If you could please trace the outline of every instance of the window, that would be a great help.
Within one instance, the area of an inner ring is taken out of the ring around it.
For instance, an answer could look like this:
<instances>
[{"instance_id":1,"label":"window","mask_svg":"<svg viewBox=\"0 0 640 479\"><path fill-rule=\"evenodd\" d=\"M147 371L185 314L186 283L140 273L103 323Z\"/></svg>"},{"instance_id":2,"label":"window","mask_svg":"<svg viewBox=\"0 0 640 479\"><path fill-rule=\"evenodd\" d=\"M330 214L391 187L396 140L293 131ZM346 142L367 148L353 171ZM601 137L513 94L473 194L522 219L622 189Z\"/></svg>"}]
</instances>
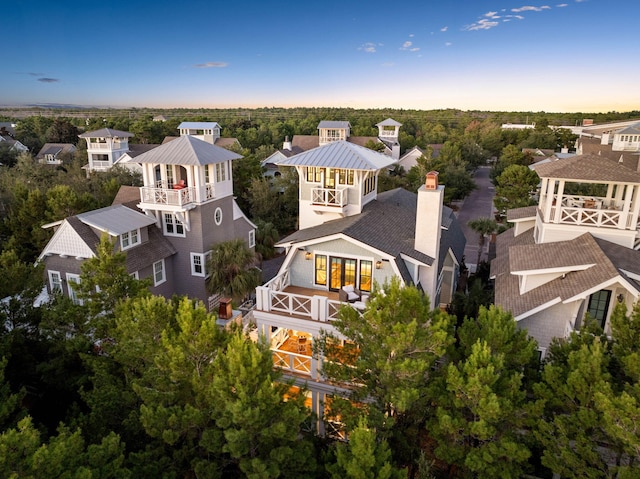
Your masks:
<instances>
[{"instance_id":1,"label":"window","mask_svg":"<svg viewBox=\"0 0 640 479\"><path fill-rule=\"evenodd\" d=\"M154 286L158 286L166 281L165 270L165 264L163 259L153 264L153 268Z\"/></svg>"},{"instance_id":2,"label":"window","mask_svg":"<svg viewBox=\"0 0 640 479\"><path fill-rule=\"evenodd\" d=\"M354 170L350 170L340 169L339 171L338 169L339 175L339 184L344 185L353 185L354 183Z\"/></svg>"},{"instance_id":3,"label":"window","mask_svg":"<svg viewBox=\"0 0 640 479\"><path fill-rule=\"evenodd\" d=\"M319 285L327 285L327 259L326 255L316 255L315 260L315 283Z\"/></svg>"},{"instance_id":4,"label":"window","mask_svg":"<svg viewBox=\"0 0 640 479\"><path fill-rule=\"evenodd\" d=\"M136 271L132 273L131 272L130 276L135 279L138 280L139 280L139 273L140 272Z\"/></svg>"},{"instance_id":5,"label":"window","mask_svg":"<svg viewBox=\"0 0 640 479\"><path fill-rule=\"evenodd\" d=\"M217 207L214 213L214 218L215 224L219 226L221 224L222 220L222 211L220 207Z\"/></svg>"},{"instance_id":6,"label":"window","mask_svg":"<svg viewBox=\"0 0 640 479\"><path fill-rule=\"evenodd\" d=\"M49 284L51 293L62 293L62 280L60 272L56 271L48 271L49 280Z\"/></svg>"},{"instance_id":7,"label":"window","mask_svg":"<svg viewBox=\"0 0 640 479\"><path fill-rule=\"evenodd\" d=\"M163 213L163 221L164 231L165 235L174 236L185 236L185 231L183 223L177 218L175 214L171 213Z\"/></svg>"},{"instance_id":8,"label":"window","mask_svg":"<svg viewBox=\"0 0 640 479\"><path fill-rule=\"evenodd\" d=\"M211 165L205 165L205 184L210 184L211 182L211 174L210 169Z\"/></svg>"},{"instance_id":9,"label":"window","mask_svg":"<svg viewBox=\"0 0 640 479\"><path fill-rule=\"evenodd\" d=\"M589 315L597 321L600 326L604 329L605 325L607 312L609 308L609 304L611 295L611 291L607 290L602 290L590 295L588 310Z\"/></svg>"},{"instance_id":10,"label":"window","mask_svg":"<svg viewBox=\"0 0 640 479\"><path fill-rule=\"evenodd\" d=\"M140 243L140 238L139 229L127 232L123 233L120 238L121 242L121 249L124 250L129 248Z\"/></svg>"},{"instance_id":11,"label":"window","mask_svg":"<svg viewBox=\"0 0 640 479\"><path fill-rule=\"evenodd\" d=\"M209 275L208 266L209 261L211 257L211 251L204 253L191 253L191 275L196 276L204 277Z\"/></svg>"},{"instance_id":12,"label":"window","mask_svg":"<svg viewBox=\"0 0 640 479\"><path fill-rule=\"evenodd\" d=\"M74 304L82 304L82 300L78 298L76 289L72 286L79 284L80 280L79 275L67 273L66 278L67 276L67 288L69 297Z\"/></svg>"},{"instance_id":13,"label":"window","mask_svg":"<svg viewBox=\"0 0 640 479\"><path fill-rule=\"evenodd\" d=\"M317 167L308 167L307 170L307 182L310 182L317 183L321 182L321 173L322 169Z\"/></svg>"},{"instance_id":14,"label":"window","mask_svg":"<svg viewBox=\"0 0 640 479\"><path fill-rule=\"evenodd\" d=\"M174 183L173 169L172 165L165 165L166 179L168 184L168 188L172 188L172 187Z\"/></svg>"},{"instance_id":15,"label":"window","mask_svg":"<svg viewBox=\"0 0 640 479\"><path fill-rule=\"evenodd\" d=\"M372 282L372 261L364 260L360 260L360 290L363 291L371 292Z\"/></svg>"},{"instance_id":16,"label":"window","mask_svg":"<svg viewBox=\"0 0 640 479\"><path fill-rule=\"evenodd\" d=\"M248 245L249 243L249 248L251 248L255 247L255 230L251 230L250 232L249 230L249 240Z\"/></svg>"},{"instance_id":17,"label":"window","mask_svg":"<svg viewBox=\"0 0 640 479\"><path fill-rule=\"evenodd\" d=\"M216 182L221 182L226 180L225 162L220 162L222 163L216 163L215 167L216 171Z\"/></svg>"},{"instance_id":18,"label":"window","mask_svg":"<svg viewBox=\"0 0 640 479\"><path fill-rule=\"evenodd\" d=\"M366 195L370 193L375 190L375 177L373 174L365 180L364 185L364 195Z\"/></svg>"}]
</instances>

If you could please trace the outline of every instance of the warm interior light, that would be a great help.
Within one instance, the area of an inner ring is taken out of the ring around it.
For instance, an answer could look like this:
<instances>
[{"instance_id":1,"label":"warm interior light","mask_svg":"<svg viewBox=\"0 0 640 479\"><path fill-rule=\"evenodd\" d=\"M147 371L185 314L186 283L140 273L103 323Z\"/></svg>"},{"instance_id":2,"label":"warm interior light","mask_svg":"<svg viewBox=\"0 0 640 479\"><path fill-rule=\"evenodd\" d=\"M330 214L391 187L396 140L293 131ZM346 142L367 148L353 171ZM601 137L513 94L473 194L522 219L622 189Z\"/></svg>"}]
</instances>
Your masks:
<instances>
[{"instance_id":1,"label":"warm interior light","mask_svg":"<svg viewBox=\"0 0 640 479\"><path fill-rule=\"evenodd\" d=\"M313 255L312 254L311 252L306 252L305 257L306 260L311 260Z\"/></svg>"},{"instance_id":2,"label":"warm interior light","mask_svg":"<svg viewBox=\"0 0 640 479\"><path fill-rule=\"evenodd\" d=\"M382 266L382 261L378 260L376 263L376 269L380 269Z\"/></svg>"}]
</instances>

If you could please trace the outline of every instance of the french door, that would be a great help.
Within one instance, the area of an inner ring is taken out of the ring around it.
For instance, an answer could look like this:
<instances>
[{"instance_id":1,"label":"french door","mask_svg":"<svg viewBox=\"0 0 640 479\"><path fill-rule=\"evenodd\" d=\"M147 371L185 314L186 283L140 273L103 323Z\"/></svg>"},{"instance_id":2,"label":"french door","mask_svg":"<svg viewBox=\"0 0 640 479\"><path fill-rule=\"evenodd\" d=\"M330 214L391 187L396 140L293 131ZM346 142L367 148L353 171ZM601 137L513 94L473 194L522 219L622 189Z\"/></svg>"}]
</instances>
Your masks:
<instances>
[{"instance_id":1,"label":"french door","mask_svg":"<svg viewBox=\"0 0 640 479\"><path fill-rule=\"evenodd\" d=\"M335 291L339 290L342 286L351 284L355 286L356 284L356 274L357 260L337 257L330 257L330 280L329 289Z\"/></svg>"}]
</instances>

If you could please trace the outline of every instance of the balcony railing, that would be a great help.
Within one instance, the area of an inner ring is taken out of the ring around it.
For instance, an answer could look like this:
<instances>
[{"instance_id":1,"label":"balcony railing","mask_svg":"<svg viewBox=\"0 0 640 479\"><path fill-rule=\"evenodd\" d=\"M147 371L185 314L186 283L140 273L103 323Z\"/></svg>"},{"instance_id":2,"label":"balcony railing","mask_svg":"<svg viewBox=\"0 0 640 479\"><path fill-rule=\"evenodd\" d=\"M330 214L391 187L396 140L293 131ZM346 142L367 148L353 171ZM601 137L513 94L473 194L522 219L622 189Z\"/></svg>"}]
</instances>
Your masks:
<instances>
[{"instance_id":1,"label":"balcony railing","mask_svg":"<svg viewBox=\"0 0 640 479\"><path fill-rule=\"evenodd\" d=\"M88 146L87 148L91 150L113 150L128 149L128 143L112 142L114 143L105 143L89 142Z\"/></svg>"},{"instance_id":2,"label":"balcony railing","mask_svg":"<svg viewBox=\"0 0 640 479\"><path fill-rule=\"evenodd\" d=\"M631 215L622 211L622 205L615 202L615 201L607 203L606 199L598 197L572 196L563 196L561 199L559 210L555 198L551 209L549 221L556 223L572 225L580 225L624 229L628 227ZM541 208L545 201L540 201Z\"/></svg>"},{"instance_id":3,"label":"balcony railing","mask_svg":"<svg viewBox=\"0 0 640 479\"><path fill-rule=\"evenodd\" d=\"M348 201L348 190L343 188L344 189L328 188L317 187L312 189L312 204L316 205L327 206L344 207Z\"/></svg>"},{"instance_id":4,"label":"balcony railing","mask_svg":"<svg viewBox=\"0 0 640 479\"><path fill-rule=\"evenodd\" d=\"M338 318L338 314L341 307L349 304L329 297L327 291L290 286L289 272L286 271L256 289L256 310L267 312L274 312L316 321L330 322ZM359 313L362 314L362 310L358 309Z\"/></svg>"},{"instance_id":5,"label":"balcony railing","mask_svg":"<svg viewBox=\"0 0 640 479\"><path fill-rule=\"evenodd\" d=\"M94 160L90 163L92 164L92 169L95 170L107 170L111 168L112 167L112 163L110 161L106 160Z\"/></svg>"},{"instance_id":6,"label":"balcony railing","mask_svg":"<svg viewBox=\"0 0 640 479\"><path fill-rule=\"evenodd\" d=\"M175 206L182 207L193 203L206 201L215 198L215 193L214 184L208 184L198 187L184 187L179 189L175 187L169 188L165 182L160 182L154 187L141 187L141 202L146 204Z\"/></svg>"}]
</instances>

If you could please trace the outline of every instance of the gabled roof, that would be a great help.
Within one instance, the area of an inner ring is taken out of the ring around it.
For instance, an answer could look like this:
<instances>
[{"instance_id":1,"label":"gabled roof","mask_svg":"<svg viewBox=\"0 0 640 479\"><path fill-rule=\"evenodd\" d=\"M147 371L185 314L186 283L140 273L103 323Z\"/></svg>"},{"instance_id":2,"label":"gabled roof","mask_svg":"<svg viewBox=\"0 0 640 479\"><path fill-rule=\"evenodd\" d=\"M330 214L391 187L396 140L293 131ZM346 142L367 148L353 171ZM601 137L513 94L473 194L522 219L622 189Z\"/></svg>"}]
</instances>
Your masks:
<instances>
[{"instance_id":1,"label":"gabled roof","mask_svg":"<svg viewBox=\"0 0 640 479\"><path fill-rule=\"evenodd\" d=\"M427 265L432 265L435 259L414 249L417 200L417 195L401 188L379 193L377 199L365 205L361 214L330 221L320 225L300 230L281 240L280 245L295 244L338 234L344 235L394 257L399 257L403 254ZM464 236L453 217L453 211L449 208L444 206L441 221L446 227L442 232L441 246L445 251L450 248L461 257L464 247Z\"/></svg>"},{"instance_id":2,"label":"gabled roof","mask_svg":"<svg viewBox=\"0 0 640 479\"><path fill-rule=\"evenodd\" d=\"M348 129L352 127L348 121L330 121L324 120L319 123L317 128L320 129L324 129L328 128L333 129Z\"/></svg>"},{"instance_id":3,"label":"gabled roof","mask_svg":"<svg viewBox=\"0 0 640 479\"><path fill-rule=\"evenodd\" d=\"M640 134L640 122L622 129L615 131L615 134L629 134L636 135Z\"/></svg>"},{"instance_id":4,"label":"gabled roof","mask_svg":"<svg viewBox=\"0 0 640 479\"><path fill-rule=\"evenodd\" d=\"M126 232L154 224L155 219L122 205L114 205L80 214L76 216L79 220L88 225L99 230L114 236L118 236Z\"/></svg>"},{"instance_id":5,"label":"gabled roof","mask_svg":"<svg viewBox=\"0 0 640 479\"><path fill-rule=\"evenodd\" d=\"M388 118L376 124L375 126L398 126L398 127L402 126L402 124L390 118Z\"/></svg>"},{"instance_id":6,"label":"gabled roof","mask_svg":"<svg viewBox=\"0 0 640 479\"><path fill-rule=\"evenodd\" d=\"M529 206L511 209L507 210L507 222L513 222L525 219L534 219L536 215L537 209L537 205L532 205L534 206Z\"/></svg>"},{"instance_id":7,"label":"gabled roof","mask_svg":"<svg viewBox=\"0 0 640 479\"><path fill-rule=\"evenodd\" d=\"M588 155L577 155L551 162L532 165L532 169L542 178L560 178L572 181L602 183L610 182L631 183L640 183L640 173L633 170L619 163L605 157L587 154Z\"/></svg>"},{"instance_id":8,"label":"gabled roof","mask_svg":"<svg viewBox=\"0 0 640 479\"><path fill-rule=\"evenodd\" d=\"M72 152L76 151L76 147L71 143L45 143L35 158L42 158L46 155L57 155L62 152Z\"/></svg>"},{"instance_id":9,"label":"gabled roof","mask_svg":"<svg viewBox=\"0 0 640 479\"><path fill-rule=\"evenodd\" d=\"M191 165L199 166L242 158L242 156L222 147L216 146L192 136L185 135L163 144L147 152L140 155L135 158L135 163L164 164Z\"/></svg>"},{"instance_id":10,"label":"gabled roof","mask_svg":"<svg viewBox=\"0 0 640 479\"><path fill-rule=\"evenodd\" d=\"M134 136L133 134L128 132L106 128L84 133L77 135L81 138L129 138Z\"/></svg>"},{"instance_id":11,"label":"gabled roof","mask_svg":"<svg viewBox=\"0 0 640 479\"><path fill-rule=\"evenodd\" d=\"M396 162L392 158L367 148L352 144L346 141L335 141L279 161L278 165L295 166L302 166L325 167L371 171L375 171L387 167Z\"/></svg>"},{"instance_id":12,"label":"gabled roof","mask_svg":"<svg viewBox=\"0 0 640 479\"><path fill-rule=\"evenodd\" d=\"M197 129L199 130L204 129L208 129L221 128L217 122L181 122L177 129Z\"/></svg>"},{"instance_id":13,"label":"gabled roof","mask_svg":"<svg viewBox=\"0 0 640 479\"><path fill-rule=\"evenodd\" d=\"M512 229L498 236L497 251L498 255L491 265L491 275L495 277L495 304L512 313L517 320L526 317L529 313L554 302L565 301L598 288L603 284L620 279L640 294L640 285L626 273L640 274L640 252L594 237L588 233L568 241L538 244L534 243L531 231L514 238ZM511 273L518 270L523 275L527 271L538 274L563 272L565 273L522 294L519 289L519 276Z\"/></svg>"}]
</instances>

